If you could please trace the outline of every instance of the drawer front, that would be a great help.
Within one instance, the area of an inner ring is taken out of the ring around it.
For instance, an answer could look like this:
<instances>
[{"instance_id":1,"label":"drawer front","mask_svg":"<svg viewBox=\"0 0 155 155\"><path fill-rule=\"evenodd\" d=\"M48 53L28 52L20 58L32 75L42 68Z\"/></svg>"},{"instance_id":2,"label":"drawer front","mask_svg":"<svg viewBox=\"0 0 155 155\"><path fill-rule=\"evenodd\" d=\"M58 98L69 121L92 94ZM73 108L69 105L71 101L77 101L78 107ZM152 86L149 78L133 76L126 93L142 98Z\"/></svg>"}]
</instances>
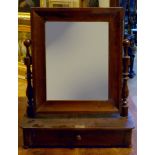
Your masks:
<instances>
[{"instance_id":1,"label":"drawer front","mask_svg":"<svg viewBox=\"0 0 155 155\"><path fill-rule=\"evenodd\" d=\"M35 146L42 147L67 147L80 147L99 146L104 146L109 147L113 146L118 147L116 146L126 147L130 145L131 143L131 131L129 130L48 130L32 129L34 130L29 130L25 131L29 137L25 138L29 141L23 142L26 144L31 147L37 147Z\"/></svg>"}]
</instances>

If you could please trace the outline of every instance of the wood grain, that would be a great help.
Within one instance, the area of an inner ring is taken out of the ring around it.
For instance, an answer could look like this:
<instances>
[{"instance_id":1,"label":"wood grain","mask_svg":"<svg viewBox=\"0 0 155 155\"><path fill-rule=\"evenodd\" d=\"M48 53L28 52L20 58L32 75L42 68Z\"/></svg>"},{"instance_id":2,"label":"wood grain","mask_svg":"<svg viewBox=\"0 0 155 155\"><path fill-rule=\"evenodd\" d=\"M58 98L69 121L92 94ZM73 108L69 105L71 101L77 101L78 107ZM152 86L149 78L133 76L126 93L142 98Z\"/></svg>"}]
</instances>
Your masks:
<instances>
[{"instance_id":1,"label":"wood grain","mask_svg":"<svg viewBox=\"0 0 155 155\"><path fill-rule=\"evenodd\" d=\"M95 22L100 21L105 22L109 22L109 81L109 93L108 102L110 103L112 102L115 107L119 109L121 98L121 89L122 85L121 81L122 77L121 78L122 70L122 43L123 21L123 8L68 8L70 9L62 8L52 8L54 9L46 8L32 8L31 17L31 23L32 45L32 64L33 68L32 75L33 73L34 102L36 106L36 111L45 112L45 106L50 104L47 104L46 95L46 68L45 63L46 65L45 54L45 21L51 21L56 22L54 21L81 22L85 22L90 21ZM81 112L84 106L83 101L76 101L76 104L79 104L81 107ZM47 106L48 112L50 113L49 106ZM95 109L95 104L91 107ZM50 100L51 105L54 101ZM73 111L75 112L75 108L73 107ZM53 112L52 107L50 112ZM62 103L65 101L58 101ZM62 107L60 105L59 109ZM66 109L68 107L68 106L64 108ZM78 109L77 112L80 112ZM63 113L63 108L62 111Z\"/></svg>"},{"instance_id":2,"label":"wood grain","mask_svg":"<svg viewBox=\"0 0 155 155\"><path fill-rule=\"evenodd\" d=\"M109 103L105 102L105 104L102 100L101 102L85 101L81 102L83 103L83 105L81 109L81 104L77 104L78 101L65 101L62 103L63 102L59 102L47 103L42 105L37 109L37 113L67 113L65 112L70 113L77 113L75 112L82 113L103 113L118 112L118 109L111 103Z\"/></svg>"},{"instance_id":3,"label":"wood grain","mask_svg":"<svg viewBox=\"0 0 155 155\"><path fill-rule=\"evenodd\" d=\"M19 142L18 151L18 155L137 155L136 148L136 129L133 130L132 143L132 148L41 148L25 149L21 146L23 146L22 141L23 141L21 125L22 119L25 113L27 104L26 103L26 97L25 95L26 85L24 80L19 79L18 85L19 95L19 135ZM135 123L136 121L136 108L135 103L133 103L131 99L132 97L131 95L129 98L129 102L131 103L129 109L133 115L134 117ZM131 85L132 85L133 82L135 80L133 78L131 82L130 80ZM134 91L131 86L131 89L130 87L130 91ZM135 90L135 87L134 88Z\"/></svg>"},{"instance_id":4,"label":"wood grain","mask_svg":"<svg viewBox=\"0 0 155 155\"><path fill-rule=\"evenodd\" d=\"M127 101L129 93L128 84L129 75L129 71L130 57L128 55L128 49L130 45L130 43L128 39L124 39L123 43L124 49L123 64L123 82L122 89L122 93L121 97L122 95L121 108L121 116L125 117L128 116L128 101Z\"/></svg>"}]
</instances>

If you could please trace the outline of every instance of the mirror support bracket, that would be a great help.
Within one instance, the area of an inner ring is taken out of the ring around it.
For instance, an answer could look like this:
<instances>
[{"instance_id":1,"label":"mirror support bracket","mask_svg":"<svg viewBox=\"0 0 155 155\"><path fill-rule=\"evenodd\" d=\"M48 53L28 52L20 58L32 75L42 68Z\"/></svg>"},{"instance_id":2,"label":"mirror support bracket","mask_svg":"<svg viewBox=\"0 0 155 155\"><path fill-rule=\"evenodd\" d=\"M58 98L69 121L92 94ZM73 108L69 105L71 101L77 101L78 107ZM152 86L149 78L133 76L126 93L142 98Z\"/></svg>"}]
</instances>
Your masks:
<instances>
[{"instance_id":1,"label":"mirror support bracket","mask_svg":"<svg viewBox=\"0 0 155 155\"><path fill-rule=\"evenodd\" d=\"M121 102L121 110L120 115L123 117L127 117L128 115L128 99L127 101L129 93L128 85L129 73L130 57L128 54L128 49L130 45L130 41L128 39L124 39L123 42L124 55L123 58L123 80L122 87Z\"/></svg>"},{"instance_id":2,"label":"mirror support bracket","mask_svg":"<svg viewBox=\"0 0 155 155\"><path fill-rule=\"evenodd\" d=\"M27 116L30 117L34 117L35 115L34 101L33 97L33 93L32 80L32 73L31 69L32 63L32 58L30 54L30 50L29 49L31 44L31 40L28 39L24 41L24 44L26 48L26 57L24 59L24 63L26 66L26 71L27 69L26 73L27 85L26 93L28 106L27 107Z\"/></svg>"}]
</instances>

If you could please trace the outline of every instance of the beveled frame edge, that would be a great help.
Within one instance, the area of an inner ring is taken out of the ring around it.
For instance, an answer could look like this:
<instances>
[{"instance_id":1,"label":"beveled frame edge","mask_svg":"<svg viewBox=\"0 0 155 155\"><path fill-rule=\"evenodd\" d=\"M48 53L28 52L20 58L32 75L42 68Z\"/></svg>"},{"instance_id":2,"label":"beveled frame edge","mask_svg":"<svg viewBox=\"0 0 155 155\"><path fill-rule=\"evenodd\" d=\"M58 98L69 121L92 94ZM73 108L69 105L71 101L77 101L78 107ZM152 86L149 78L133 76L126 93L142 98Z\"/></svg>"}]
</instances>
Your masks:
<instances>
[{"instance_id":1,"label":"beveled frame edge","mask_svg":"<svg viewBox=\"0 0 155 155\"><path fill-rule=\"evenodd\" d=\"M34 97L34 102L36 106L36 112L45 112L46 106L47 105L58 102L60 103L60 101L52 102L46 101L46 82L45 52L45 22L48 21L86 21L108 21L109 23L109 36L109 94L109 101L96 101L90 102L94 103L94 108L96 103L100 103L100 106L105 105L102 103L112 104L119 109L121 97L122 77L122 40L123 34L122 36L123 28L123 8L113 8L58 8L32 8L31 15L31 20L32 50L32 60L33 72L32 70L33 75ZM88 101L79 101L79 104L82 106L84 102ZM71 102L73 101L62 101L63 103ZM118 67L112 67L116 65ZM117 92L115 88L118 88ZM39 38L37 40L34 38ZM39 40L42 39L42 41Z\"/></svg>"}]
</instances>

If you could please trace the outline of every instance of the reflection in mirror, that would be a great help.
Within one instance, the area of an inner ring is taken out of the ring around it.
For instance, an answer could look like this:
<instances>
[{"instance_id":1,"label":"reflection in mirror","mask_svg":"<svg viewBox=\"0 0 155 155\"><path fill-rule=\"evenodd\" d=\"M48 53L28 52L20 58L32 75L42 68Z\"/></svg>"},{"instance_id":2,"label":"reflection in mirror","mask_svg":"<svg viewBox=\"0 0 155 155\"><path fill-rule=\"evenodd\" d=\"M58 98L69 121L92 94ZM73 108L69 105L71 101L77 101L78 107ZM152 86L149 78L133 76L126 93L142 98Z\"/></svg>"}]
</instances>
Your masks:
<instances>
[{"instance_id":1,"label":"reflection in mirror","mask_svg":"<svg viewBox=\"0 0 155 155\"><path fill-rule=\"evenodd\" d=\"M49 100L108 100L108 68L109 38L108 40L109 32L109 27L108 22L46 22L45 27L46 51L46 99Z\"/></svg>"}]
</instances>

